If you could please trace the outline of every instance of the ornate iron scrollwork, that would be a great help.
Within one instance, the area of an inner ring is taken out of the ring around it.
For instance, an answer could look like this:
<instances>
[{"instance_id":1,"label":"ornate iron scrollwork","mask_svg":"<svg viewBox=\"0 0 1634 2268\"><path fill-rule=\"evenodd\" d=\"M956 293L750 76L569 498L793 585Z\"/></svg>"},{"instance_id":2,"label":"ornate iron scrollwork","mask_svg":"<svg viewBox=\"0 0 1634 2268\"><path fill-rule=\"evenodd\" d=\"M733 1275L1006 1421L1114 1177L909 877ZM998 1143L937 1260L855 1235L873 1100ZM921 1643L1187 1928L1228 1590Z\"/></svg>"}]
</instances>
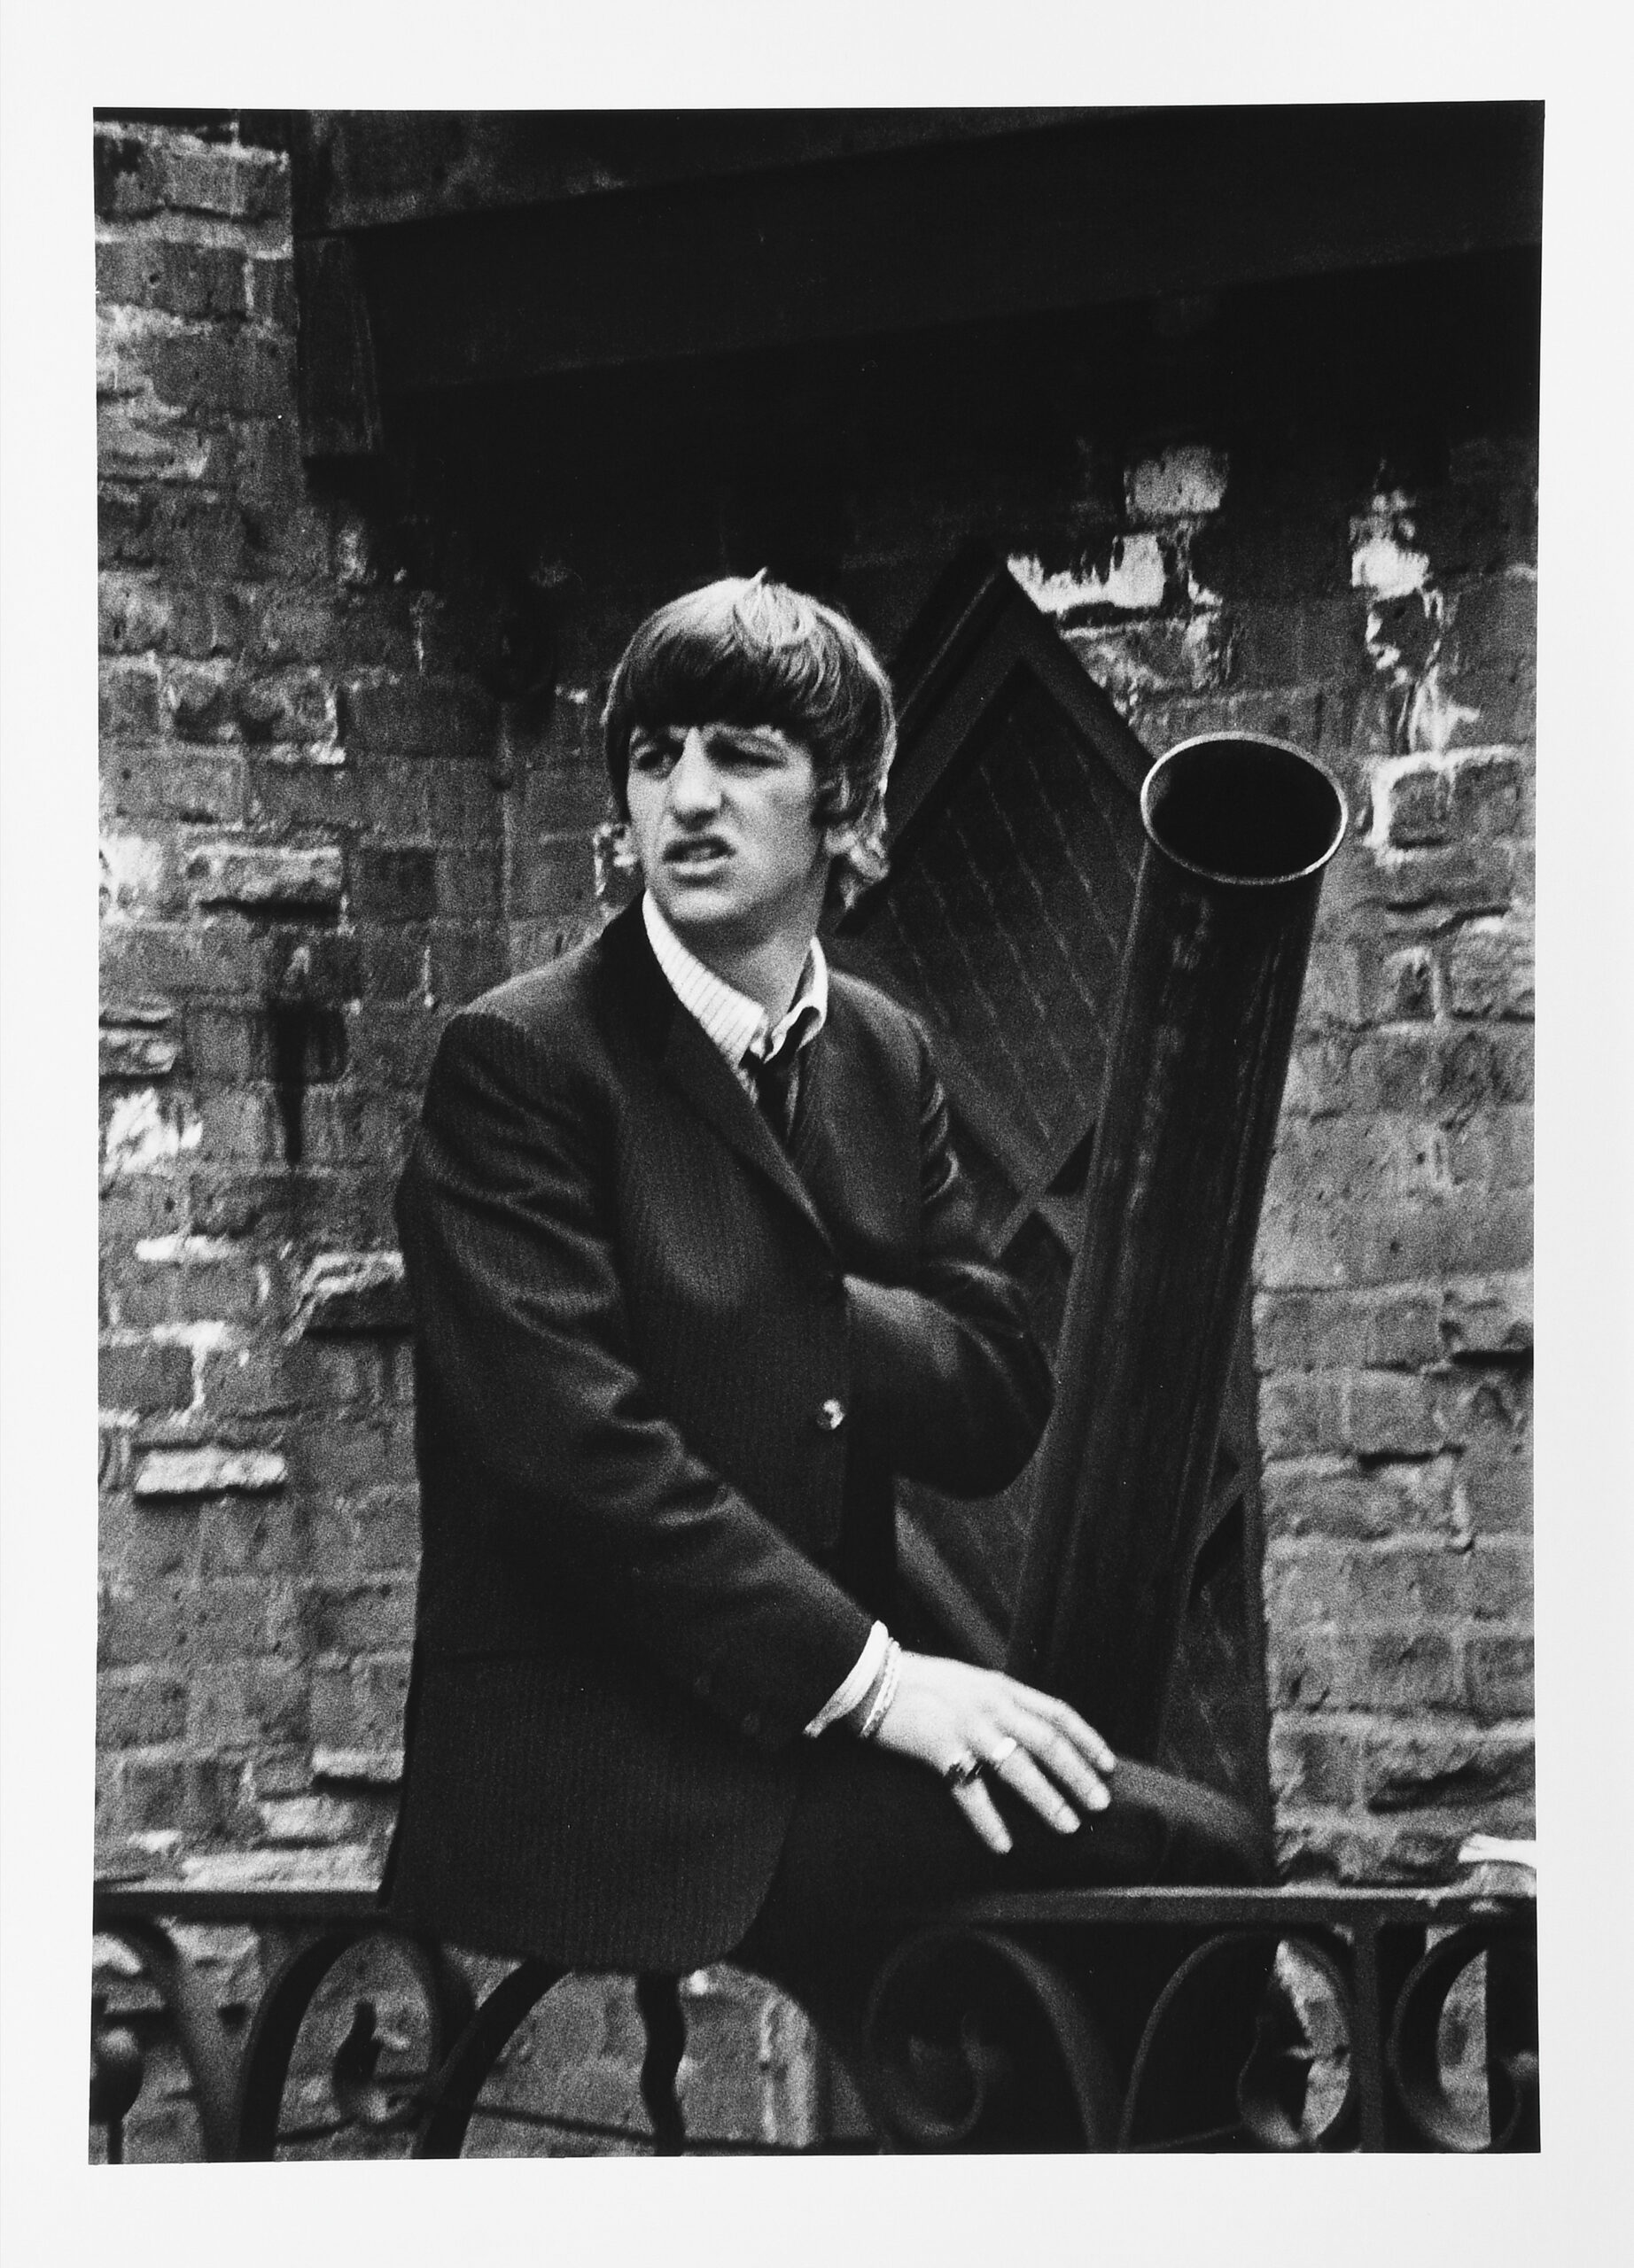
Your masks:
<instances>
[{"instance_id":1,"label":"ornate iron scrollwork","mask_svg":"<svg viewBox=\"0 0 1634 2268\"><path fill-rule=\"evenodd\" d=\"M992 1930L953 1927L929 1929L906 1941L890 1958L875 1985L865 2029L874 2090L891 2140L904 2150L1110 2149L1117 2129L1118 2092L1110 2058L1081 1992L1066 1973L1031 1948Z\"/></svg>"},{"instance_id":2,"label":"ornate iron scrollwork","mask_svg":"<svg viewBox=\"0 0 1634 2268\"><path fill-rule=\"evenodd\" d=\"M1538 2148L1538 2067L1536 2043L1506 2042L1493 2037L1494 1996L1489 1982L1487 2056L1488 2118L1475 2118L1459 2103L1445 2084L1439 2046L1443 2014L1454 1986L1474 1961L1483 1956L1490 1962L1515 1961L1517 1951L1513 1934L1479 1924L1453 1931L1432 1946L1413 1968L1397 1998L1387 2049L1389 2069L1402 2108L1425 2145L1436 2150L1466 2153L1503 2152ZM1535 1946L1531 1950L1533 2008L1536 2004Z\"/></svg>"}]
</instances>

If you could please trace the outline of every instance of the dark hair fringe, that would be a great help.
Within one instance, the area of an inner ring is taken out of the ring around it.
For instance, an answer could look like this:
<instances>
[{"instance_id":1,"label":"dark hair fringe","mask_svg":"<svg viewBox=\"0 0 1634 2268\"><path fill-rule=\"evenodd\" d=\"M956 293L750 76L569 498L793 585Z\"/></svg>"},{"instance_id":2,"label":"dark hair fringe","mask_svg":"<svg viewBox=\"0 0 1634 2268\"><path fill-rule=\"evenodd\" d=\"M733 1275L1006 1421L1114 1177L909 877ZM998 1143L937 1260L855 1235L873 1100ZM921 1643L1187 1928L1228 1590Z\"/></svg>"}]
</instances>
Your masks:
<instances>
[{"instance_id":1,"label":"dark hair fringe","mask_svg":"<svg viewBox=\"0 0 1634 2268\"><path fill-rule=\"evenodd\" d=\"M813 757L820 823L857 828L856 844L842 856L841 894L847 897L883 877L885 871L883 790L896 742L895 709L889 680L868 641L842 612L761 573L751 579L729 578L682 595L650 615L634 633L613 675L603 720L606 759L618 811L626 819L629 742L634 728L715 722L775 726L806 746Z\"/></svg>"}]
</instances>

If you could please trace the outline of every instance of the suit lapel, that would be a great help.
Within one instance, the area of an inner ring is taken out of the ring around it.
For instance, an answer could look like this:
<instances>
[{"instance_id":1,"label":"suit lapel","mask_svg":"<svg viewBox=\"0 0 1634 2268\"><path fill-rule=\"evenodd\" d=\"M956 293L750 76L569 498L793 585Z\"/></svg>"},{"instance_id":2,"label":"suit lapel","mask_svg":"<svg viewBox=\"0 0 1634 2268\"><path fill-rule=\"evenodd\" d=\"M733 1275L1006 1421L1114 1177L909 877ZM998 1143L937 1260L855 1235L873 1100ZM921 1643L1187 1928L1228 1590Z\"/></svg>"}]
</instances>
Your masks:
<instances>
[{"instance_id":1,"label":"suit lapel","mask_svg":"<svg viewBox=\"0 0 1634 2268\"><path fill-rule=\"evenodd\" d=\"M603 933L603 945L626 989L637 1029L656 1051L664 1075L726 1145L805 1216L827 1246L831 1243L828 1229L789 1157L698 1021L681 1007L650 949L637 899Z\"/></svg>"}]
</instances>

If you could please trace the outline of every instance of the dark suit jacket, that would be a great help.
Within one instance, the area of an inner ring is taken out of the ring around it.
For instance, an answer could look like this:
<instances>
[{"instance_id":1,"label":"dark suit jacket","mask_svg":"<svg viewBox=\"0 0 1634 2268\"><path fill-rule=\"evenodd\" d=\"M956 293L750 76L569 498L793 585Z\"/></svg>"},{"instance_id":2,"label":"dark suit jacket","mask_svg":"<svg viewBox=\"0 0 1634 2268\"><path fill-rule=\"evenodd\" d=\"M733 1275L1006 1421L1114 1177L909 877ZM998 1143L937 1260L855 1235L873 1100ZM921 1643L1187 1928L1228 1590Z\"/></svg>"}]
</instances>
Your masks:
<instances>
[{"instance_id":1,"label":"dark suit jacket","mask_svg":"<svg viewBox=\"0 0 1634 2268\"><path fill-rule=\"evenodd\" d=\"M634 906L584 951L501 987L454 1017L443 1036L397 1205L415 1315L424 1547L403 1801L388 1883L393 1910L462 1944L608 1968L687 1969L731 1950L765 1898L793 1799L803 1728L846 1675L891 1590L894 1472L971 1495L1000 1487L1031 1454L1049 1410L1050 1380L1010 1281L981 1254L922 1033L875 988L836 973L828 1023L807 1059L791 1161L661 975Z\"/></svg>"}]
</instances>

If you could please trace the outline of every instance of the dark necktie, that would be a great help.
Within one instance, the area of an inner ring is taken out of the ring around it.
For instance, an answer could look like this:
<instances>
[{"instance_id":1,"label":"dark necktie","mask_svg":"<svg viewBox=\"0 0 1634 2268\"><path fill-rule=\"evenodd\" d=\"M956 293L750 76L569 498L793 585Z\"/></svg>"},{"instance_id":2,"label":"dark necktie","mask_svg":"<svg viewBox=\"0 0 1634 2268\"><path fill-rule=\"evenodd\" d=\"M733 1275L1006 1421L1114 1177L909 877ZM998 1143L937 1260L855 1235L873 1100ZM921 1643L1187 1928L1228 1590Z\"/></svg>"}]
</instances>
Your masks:
<instances>
[{"instance_id":1,"label":"dark necktie","mask_svg":"<svg viewBox=\"0 0 1634 2268\"><path fill-rule=\"evenodd\" d=\"M800 1071L804 1029L803 1025L788 1034L781 1045L770 1056L751 1062L758 1105L777 1138L786 1146L791 1137Z\"/></svg>"}]
</instances>

